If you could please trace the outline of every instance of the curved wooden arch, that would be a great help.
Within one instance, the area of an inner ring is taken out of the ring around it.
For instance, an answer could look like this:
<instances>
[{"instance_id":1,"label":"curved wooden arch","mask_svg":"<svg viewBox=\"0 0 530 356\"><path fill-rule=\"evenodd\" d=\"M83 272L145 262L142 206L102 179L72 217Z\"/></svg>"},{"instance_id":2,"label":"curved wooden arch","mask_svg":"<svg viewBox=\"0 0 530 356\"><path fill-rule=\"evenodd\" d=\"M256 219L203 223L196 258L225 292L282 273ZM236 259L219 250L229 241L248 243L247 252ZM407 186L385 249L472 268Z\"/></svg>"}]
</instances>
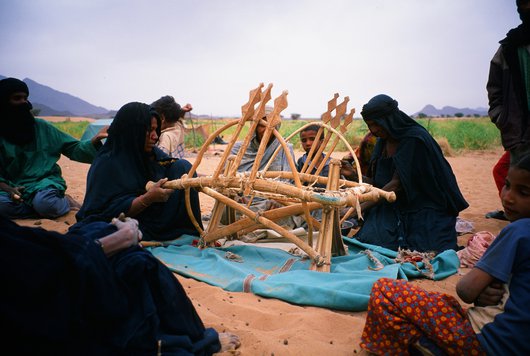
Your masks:
<instances>
[{"instance_id":1,"label":"curved wooden arch","mask_svg":"<svg viewBox=\"0 0 530 356\"><path fill-rule=\"evenodd\" d=\"M275 128L281 121L280 113L287 107L287 90L274 100L272 112L265 119L265 106L271 98L272 83L263 91L264 86L262 82L258 87L250 91L248 102L242 106L242 115L240 119L230 121L210 135L201 148L188 174L176 180L166 182L163 188L180 189L185 191L186 208L191 220L201 235L202 244L205 246L221 238L233 236L242 231L251 231L261 228L272 229L295 244L309 256L312 262L311 269L319 271L329 271L333 246L342 247L342 239L340 235L339 208L346 207L357 210L360 217L359 203L363 201L383 199L395 201L395 193L381 190L363 182L359 163L353 149L343 135L352 121L355 110L353 109L346 115L348 96L337 105L338 93L330 100L320 122L309 122L284 139ZM291 156L288 144L290 139L307 127L315 124L319 126L318 139L324 134L323 143L317 151L315 144L310 151L308 157L320 157L329 143L331 143L322 161L316 169L316 174L309 174L315 167L318 160L305 164L301 172L297 171L295 158ZM206 151L215 138L233 126L237 127L212 175L203 177L194 177ZM193 215L190 202L190 189L195 189L215 199L215 203L207 230L203 230ZM340 179L340 161L332 158L332 154L337 145L342 140L354 159L358 174L359 183ZM266 126L258 151L256 161L250 172L237 172L238 167L258 125ZM257 212L231 198L237 195L243 195L277 199L284 202L285 206L273 210ZM293 215L303 215L308 225L308 243L301 239L274 221ZM291 172L268 171L269 166L281 149L284 149ZM267 144L272 134L280 144L262 171L258 170ZM226 206L243 217L221 226L221 216ZM237 155L230 157L231 150L247 122L250 127ZM309 213L316 209L323 209L321 222L314 220ZM330 163L329 177L321 177L319 174L329 159ZM316 247L313 247L312 234L314 226L319 230L319 238ZM326 189L312 187L315 183L326 184Z\"/></svg>"}]
</instances>

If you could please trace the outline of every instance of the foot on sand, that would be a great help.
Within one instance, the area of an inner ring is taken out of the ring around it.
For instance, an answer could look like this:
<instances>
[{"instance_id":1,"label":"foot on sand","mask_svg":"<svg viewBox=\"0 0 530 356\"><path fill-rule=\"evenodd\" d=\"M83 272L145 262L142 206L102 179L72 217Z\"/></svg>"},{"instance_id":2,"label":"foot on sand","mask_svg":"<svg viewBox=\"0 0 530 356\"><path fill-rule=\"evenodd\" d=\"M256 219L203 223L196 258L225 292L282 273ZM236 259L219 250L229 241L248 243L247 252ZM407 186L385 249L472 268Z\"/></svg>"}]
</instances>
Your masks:
<instances>
[{"instance_id":1,"label":"foot on sand","mask_svg":"<svg viewBox=\"0 0 530 356\"><path fill-rule=\"evenodd\" d=\"M77 211L81 208L81 204L77 202L74 198L67 194L65 194L65 198L66 198L69 204L71 212L72 211Z\"/></svg>"},{"instance_id":2,"label":"foot on sand","mask_svg":"<svg viewBox=\"0 0 530 356\"><path fill-rule=\"evenodd\" d=\"M501 220L508 220L505 215L503 210L496 210L494 211L489 212L484 216L487 218L491 218Z\"/></svg>"},{"instance_id":3,"label":"foot on sand","mask_svg":"<svg viewBox=\"0 0 530 356\"><path fill-rule=\"evenodd\" d=\"M222 333L219 333L219 339L221 344L221 348L220 352L232 351L237 349L241 344L238 336L234 334L226 332Z\"/></svg>"}]
</instances>

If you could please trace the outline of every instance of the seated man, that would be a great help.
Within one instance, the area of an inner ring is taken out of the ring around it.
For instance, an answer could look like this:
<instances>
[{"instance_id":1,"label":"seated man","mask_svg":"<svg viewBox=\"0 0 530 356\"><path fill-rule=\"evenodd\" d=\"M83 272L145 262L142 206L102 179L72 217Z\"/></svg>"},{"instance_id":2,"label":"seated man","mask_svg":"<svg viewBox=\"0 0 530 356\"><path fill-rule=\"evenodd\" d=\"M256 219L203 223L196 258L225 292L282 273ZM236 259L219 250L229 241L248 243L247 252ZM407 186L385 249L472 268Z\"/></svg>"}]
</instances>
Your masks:
<instances>
[{"instance_id":1,"label":"seated man","mask_svg":"<svg viewBox=\"0 0 530 356\"><path fill-rule=\"evenodd\" d=\"M256 162L257 155L261 141L267 127L262 124L258 125L238 167L238 172L250 172ZM268 171L291 171L286 152L282 148L269 166ZM281 204L273 200L256 197L253 197L249 208L255 211L264 211L282 206ZM272 135L271 136L259 165L259 170L263 170L271 159L276 149L280 146L280 142ZM302 221L297 217L289 217L276 222L280 225L290 228L299 227ZM238 140L232 148L231 155L237 155L241 148L243 142ZM263 120L267 120L267 115L272 114L272 107L266 107ZM240 202L245 204L249 202L250 197L240 197ZM292 158L294 159L294 151L292 145L288 144L289 150ZM275 128L279 131L279 125Z\"/></svg>"},{"instance_id":2,"label":"seated man","mask_svg":"<svg viewBox=\"0 0 530 356\"><path fill-rule=\"evenodd\" d=\"M67 214L76 202L68 196L65 196L66 184L61 175L61 170L57 163L62 153L73 160L85 163L91 163L96 153L96 148L101 146L101 140L106 137L106 129L102 130L90 140L80 141L59 130L52 125L43 120L34 118L31 112L32 106L28 100L29 90L25 83L15 78L7 78L0 81L0 119L2 123L0 127L0 216L12 219L34 217L54 218Z\"/></svg>"}]
</instances>

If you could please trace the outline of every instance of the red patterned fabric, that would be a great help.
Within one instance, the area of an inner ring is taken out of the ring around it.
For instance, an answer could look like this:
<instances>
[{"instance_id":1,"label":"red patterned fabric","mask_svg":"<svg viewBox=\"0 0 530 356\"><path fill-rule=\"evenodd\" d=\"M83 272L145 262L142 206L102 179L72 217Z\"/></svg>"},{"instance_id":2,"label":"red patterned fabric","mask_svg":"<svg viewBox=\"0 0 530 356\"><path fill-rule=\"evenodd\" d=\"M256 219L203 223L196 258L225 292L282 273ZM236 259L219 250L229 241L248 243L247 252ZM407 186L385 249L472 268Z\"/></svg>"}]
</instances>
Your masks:
<instances>
[{"instance_id":1,"label":"red patterned fabric","mask_svg":"<svg viewBox=\"0 0 530 356\"><path fill-rule=\"evenodd\" d=\"M456 299L449 295L433 292L428 292L406 281L383 278L374 283L368 307L368 314L361 341L361 347L379 355L408 355L411 347L419 341L422 347L427 348L436 354L443 352L450 355L485 355L474 331L464 311Z\"/></svg>"}]
</instances>

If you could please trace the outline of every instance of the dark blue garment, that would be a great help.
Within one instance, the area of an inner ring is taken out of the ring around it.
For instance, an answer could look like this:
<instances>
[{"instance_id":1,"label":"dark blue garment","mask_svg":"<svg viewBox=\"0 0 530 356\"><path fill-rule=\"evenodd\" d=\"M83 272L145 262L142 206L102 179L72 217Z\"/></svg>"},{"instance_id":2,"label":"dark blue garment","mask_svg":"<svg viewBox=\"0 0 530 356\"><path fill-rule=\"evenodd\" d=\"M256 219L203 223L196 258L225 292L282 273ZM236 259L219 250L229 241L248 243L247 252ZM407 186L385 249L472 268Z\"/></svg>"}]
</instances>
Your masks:
<instances>
[{"instance_id":1,"label":"dark blue garment","mask_svg":"<svg viewBox=\"0 0 530 356\"><path fill-rule=\"evenodd\" d=\"M373 121L384 128L390 136L399 142L396 152L391 158L384 155L386 140L379 138L375 147L368 174L374 181L374 186L381 188L392 180L394 173L398 174L401 186L395 203L381 202L364 213L365 224L354 237L363 242L378 245L395 250L399 247L414 249L420 251L431 251L440 252L447 249L457 249L455 223L459 212L468 206L459 189L453 172L437 143L423 127L397 108L397 102L386 95L378 95L364 106L362 114L364 119Z\"/></svg>"},{"instance_id":2,"label":"dark blue garment","mask_svg":"<svg viewBox=\"0 0 530 356\"><path fill-rule=\"evenodd\" d=\"M302 169L304 164L307 160L308 156L305 152L304 155L300 157L297 161L297 172L301 172ZM329 166L330 160L328 159L325 164L322 170L319 174L319 176L324 177L328 177L329 175ZM319 165L314 165L316 166L312 168L311 174L315 174L317 170L318 166ZM326 184L315 184L314 187L326 188ZM326 156L323 154L321 155L322 159ZM311 163L311 161L310 161L307 163L308 167Z\"/></svg>"},{"instance_id":3,"label":"dark blue garment","mask_svg":"<svg viewBox=\"0 0 530 356\"><path fill-rule=\"evenodd\" d=\"M155 355L158 347L158 340L162 340L163 355L208 355L218 351L220 347L217 333L212 329L205 329L191 302L182 287L170 271L150 253L138 247L133 247L108 258L93 240L107 235L115 231L114 225L98 222L80 226L66 235L37 228L21 227L5 218L0 218L0 249L2 253L0 275L5 287L0 295L0 320L4 330L1 334L2 348L7 354L68 355Z\"/></svg>"},{"instance_id":4,"label":"dark blue garment","mask_svg":"<svg viewBox=\"0 0 530 356\"><path fill-rule=\"evenodd\" d=\"M504 311L496 316L492 321L484 326L478 336L480 342L489 355L530 355L530 343L527 338L530 333L530 243L530 218L524 218L511 223L502 230L480 259L475 266L487 273L502 283L509 284L509 296L504 307Z\"/></svg>"},{"instance_id":5,"label":"dark blue garment","mask_svg":"<svg viewBox=\"0 0 530 356\"><path fill-rule=\"evenodd\" d=\"M160 128L160 122L156 113L152 111L148 105L139 103L128 103L120 109L108 130L109 136L103 147L99 151L88 172L86 194L82 207L76 215L78 222L82 224L94 221L102 221L109 222L121 213L127 214L134 199L145 193L145 186L148 181L157 181L162 178L179 179L191 169L191 164L185 160L171 159L158 148L154 146L152 154L144 153L144 146L147 132L150 128L152 118L156 117ZM145 240L172 240L183 234L198 235L186 211L184 191L175 190L167 202L152 204L135 217L138 221ZM198 192L190 188L190 202L195 219L202 225Z\"/></svg>"}]
</instances>

